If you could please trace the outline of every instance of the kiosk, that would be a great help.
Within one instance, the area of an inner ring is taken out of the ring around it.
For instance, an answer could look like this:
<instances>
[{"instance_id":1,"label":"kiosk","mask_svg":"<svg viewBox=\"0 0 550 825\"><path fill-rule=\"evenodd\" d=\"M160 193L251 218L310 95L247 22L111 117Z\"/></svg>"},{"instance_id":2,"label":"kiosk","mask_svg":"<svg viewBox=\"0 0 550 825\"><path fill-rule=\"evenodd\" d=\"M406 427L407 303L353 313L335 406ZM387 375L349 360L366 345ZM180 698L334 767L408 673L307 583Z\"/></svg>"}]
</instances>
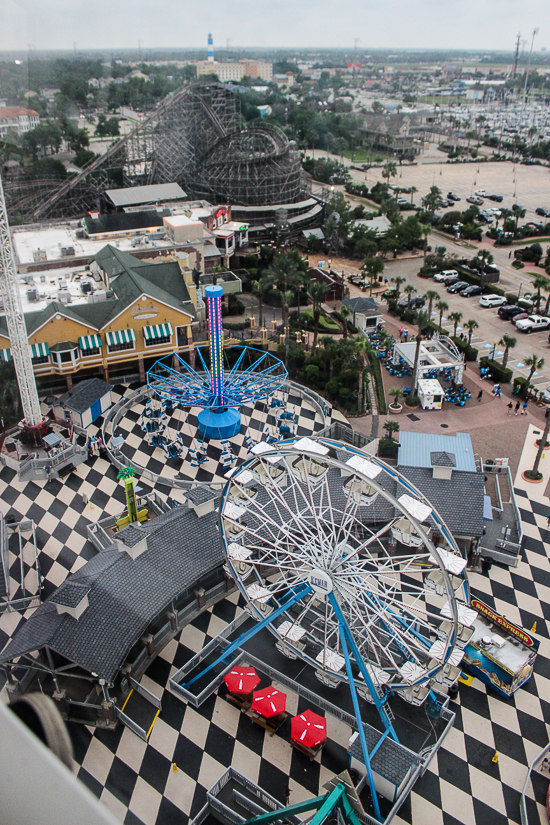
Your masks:
<instances>
[{"instance_id":1,"label":"kiosk","mask_svg":"<svg viewBox=\"0 0 550 825\"><path fill-rule=\"evenodd\" d=\"M422 408L430 410L441 409L445 395L442 387L438 380L434 379L420 379L418 382L418 395L420 399Z\"/></svg>"}]
</instances>

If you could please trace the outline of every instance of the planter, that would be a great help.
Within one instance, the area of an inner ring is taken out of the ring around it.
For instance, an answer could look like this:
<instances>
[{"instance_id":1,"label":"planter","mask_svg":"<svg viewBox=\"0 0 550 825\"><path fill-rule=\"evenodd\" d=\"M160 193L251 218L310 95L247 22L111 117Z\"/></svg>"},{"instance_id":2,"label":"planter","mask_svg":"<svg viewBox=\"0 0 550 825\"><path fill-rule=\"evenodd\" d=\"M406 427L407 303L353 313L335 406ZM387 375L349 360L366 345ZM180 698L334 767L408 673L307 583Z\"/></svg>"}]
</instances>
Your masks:
<instances>
[{"instance_id":1,"label":"planter","mask_svg":"<svg viewBox=\"0 0 550 825\"><path fill-rule=\"evenodd\" d=\"M404 401L404 406L408 409L412 410L416 410L420 408L421 405L419 404L414 405L410 405L405 402Z\"/></svg>"},{"instance_id":2,"label":"planter","mask_svg":"<svg viewBox=\"0 0 550 825\"><path fill-rule=\"evenodd\" d=\"M541 441L541 439L539 439L535 441L535 446L540 447ZM550 442L546 440L545 444L545 448L550 447Z\"/></svg>"},{"instance_id":3,"label":"planter","mask_svg":"<svg viewBox=\"0 0 550 825\"><path fill-rule=\"evenodd\" d=\"M525 474L531 471L526 471L521 473L522 479L530 483L542 483L544 480L542 473L539 473L541 477L536 479L534 478L530 478Z\"/></svg>"},{"instance_id":4,"label":"planter","mask_svg":"<svg viewBox=\"0 0 550 825\"><path fill-rule=\"evenodd\" d=\"M389 404L388 408L388 412L392 414L398 414L402 411L403 407L401 404L396 405L394 406L393 404Z\"/></svg>"}]
</instances>

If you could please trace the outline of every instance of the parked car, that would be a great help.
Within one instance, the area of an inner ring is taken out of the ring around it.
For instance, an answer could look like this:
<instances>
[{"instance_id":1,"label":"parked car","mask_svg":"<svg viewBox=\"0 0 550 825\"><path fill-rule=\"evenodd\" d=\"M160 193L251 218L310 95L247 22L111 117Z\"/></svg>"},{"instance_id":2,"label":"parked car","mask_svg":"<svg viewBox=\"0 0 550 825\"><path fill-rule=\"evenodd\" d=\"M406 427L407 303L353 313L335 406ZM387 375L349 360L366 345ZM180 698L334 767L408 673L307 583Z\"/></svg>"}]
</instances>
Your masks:
<instances>
[{"instance_id":1,"label":"parked car","mask_svg":"<svg viewBox=\"0 0 550 825\"><path fill-rule=\"evenodd\" d=\"M461 197L452 192L449 192L447 195L447 199L453 201L457 202L461 200Z\"/></svg>"},{"instance_id":2,"label":"parked car","mask_svg":"<svg viewBox=\"0 0 550 825\"><path fill-rule=\"evenodd\" d=\"M545 403L550 404L550 384L546 389L541 392L539 398ZM550 334L549 336L549 343L550 341Z\"/></svg>"},{"instance_id":3,"label":"parked car","mask_svg":"<svg viewBox=\"0 0 550 825\"><path fill-rule=\"evenodd\" d=\"M495 294L487 294L482 296L479 300L480 306L485 307L501 307L506 304L506 297Z\"/></svg>"},{"instance_id":4,"label":"parked car","mask_svg":"<svg viewBox=\"0 0 550 825\"><path fill-rule=\"evenodd\" d=\"M476 205L483 205L484 202L482 198L475 196L471 196L467 198L466 197L466 202Z\"/></svg>"},{"instance_id":5,"label":"parked car","mask_svg":"<svg viewBox=\"0 0 550 825\"><path fill-rule=\"evenodd\" d=\"M521 312L516 314L510 319L512 324L515 326L518 321L523 320L528 318L529 314L529 313L525 312Z\"/></svg>"},{"instance_id":6,"label":"parked car","mask_svg":"<svg viewBox=\"0 0 550 825\"><path fill-rule=\"evenodd\" d=\"M447 287L447 292L453 294L458 293L469 286L468 282L458 280Z\"/></svg>"},{"instance_id":7,"label":"parked car","mask_svg":"<svg viewBox=\"0 0 550 825\"><path fill-rule=\"evenodd\" d=\"M512 211L526 211L526 207L523 206L519 204L516 203L512 205Z\"/></svg>"},{"instance_id":8,"label":"parked car","mask_svg":"<svg viewBox=\"0 0 550 825\"><path fill-rule=\"evenodd\" d=\"M452 200L445 199L441 199L438 204L439 208L446 208L454 204Z\"/></svg>"},{"instance_id":9,"label":"parked car","mask_svg":"<svg viewBox=\"0 0 550 825\"><path fill-rule=\"evenodd\" d=\"M470 297L482 294L483 290L483 287L476 285L470 285L459 293L462 297Z\"/></svg>"},{"instance_id":10,"label":"parked car","mask_svg":"<svg viewBox=\"0 0 550 825\"><path fill-rule=\"evenodd\" d=\"M410 302L407 295L400 297L400 298L397 304L398 307L403 308L409 308L415 310L424 307L425 303L425 299L421 296L411 297Z\"/></svg>"},{"instance_id":11,"label":"parked car","mask_svg":"<svg viewBox=\"0 0 550 825\"><path fill-rule=\"evenodd\" d=\"M408 200L404 198L398 197L396 203L397 201L398 206L406 206L410 205Z\"/></svg>"},{"instance_id":12,"label":"parked car","mask_svg":"<svg viewBox=\"0 0 550 825\"><path fill-rule=\"evenodd\" d=\"M458 280L459 276L457 270L444 270L434 275L434 282L449 283L448 279L453 278Z\"/></svg>"},{"instance_id":13,"label":"parked car","mask_svg":"<svg viewBox=\"0 0 550 825\"><path fill-rule=\"evenodd\" d=\"M474 194L479 197L486 197L486 193L487 194L485 189L477 189Z\"/></svg>"},{"instance_id":14,"label":"parked car","mask_svg":"<svg viewBox=\"0 0 550 825\"><path fill-rule=\"evenodd\" d=\"M503 196L498 194L491 194L487 195L487 198L495 202L501 203L503 200Z\"/></svg>"},{"instance_id":15,"label":"parked car","mask_svg":"<svg viewBox=\"0 0 550 825\"><path fill-rule=\"evenodd\" d=\"M516 315L517 315L523 312L526 318L528 313L524 313L523 308L516 305L510 304L505 304L499 307L498 312L499 317L505 320L510 320Z\"/></svg>"},{"instance_id":16,"label":"parked car","mask_svg":"<svg viewBox=\"0 0 550 825\"><path fill-rule=\"evenodd\" d=\"M516 320L516 328L522 332L529 333L546 329L550 326L550 319L546 317L538 315L529 315L524 320Z\"/></svg>"},{"instance_id":17,"label":"parked car","mask_svg":"<svg viewBox=\"0 0 550 825\"><path fill-rule=\"evenodd\" d=\"M542 207L537 207L535 211L537 215L539 215L545 217L550 217L550 210Z\"/></svg>"}]
</instances>

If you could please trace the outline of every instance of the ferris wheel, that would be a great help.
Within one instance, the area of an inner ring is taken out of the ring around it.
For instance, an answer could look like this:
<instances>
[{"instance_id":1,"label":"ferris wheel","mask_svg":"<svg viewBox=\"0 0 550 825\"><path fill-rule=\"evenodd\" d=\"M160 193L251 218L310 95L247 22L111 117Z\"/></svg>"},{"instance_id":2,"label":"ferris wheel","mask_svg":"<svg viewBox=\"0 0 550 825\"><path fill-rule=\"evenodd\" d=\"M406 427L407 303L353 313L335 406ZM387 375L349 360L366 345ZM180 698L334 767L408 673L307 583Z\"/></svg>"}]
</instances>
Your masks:
<instances>
[{"instance_id":1,"label":"ferris wheel","mask_svg":"<svg viewBox=\"0 0 550 825\"><path fill-rule=\"evenodd\" d=\"M411 704L422 705L437 684L452 685L460 675L459 665L476 614L470 607L466 563L446 525L423 495L394 468L349 446L329 440L304 438L271 446L260 441L253 449L254 457L232 473L221 500L221 527L229 567L253 615L271 629L280 651L291 658L301 658L312 665L319 680L335 688L342 680L353 684L354 692L376 705L384 723L388 728L387 698L396 691Z\"/></svg>"}]
</instances>

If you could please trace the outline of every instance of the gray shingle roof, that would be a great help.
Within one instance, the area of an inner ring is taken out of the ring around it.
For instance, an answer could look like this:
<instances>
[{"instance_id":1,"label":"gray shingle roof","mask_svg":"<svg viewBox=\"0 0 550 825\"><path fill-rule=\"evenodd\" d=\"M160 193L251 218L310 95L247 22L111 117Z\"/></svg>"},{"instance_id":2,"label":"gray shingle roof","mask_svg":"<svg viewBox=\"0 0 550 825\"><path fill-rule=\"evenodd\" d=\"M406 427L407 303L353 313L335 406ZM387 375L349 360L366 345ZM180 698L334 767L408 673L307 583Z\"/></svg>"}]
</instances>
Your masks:
<instances>
[{"instance_id":1,"label":"gray shingle roof","mask_svg":"<svg viewBox=\"0 0 550 825\"><path fill-rule=\"evenodd\" d=\"M59 398L59 402L71 410L82 413L105 395L113 386L98 378L92 378L83 380L74 385L72 389Z\"/></svg>"},{"instance_id":2,"label":"gray shingle roof","mask_svg":"<svg viewBox=\"0 0 550 825\"><path fill-rule=\"evenodd\" d=\"M76 608L91 589L91 584L85 584L70 580L66 580L50 597L50 601L61 606L72 608Z\"/></svg>"},{"instance_id":3,"label":"gray shingle roof","mask_svg":"<svg viewBox=\"0 0 550 825\"><path fill-rule=\"evenodd\" d=\"M46 646L73 662L109 681L113 679L134 644L143 634L153 619L167 609L171 602L203 577L220 566L223 561L222 541L217 526L218 515L215 511L199 519L188 507L177 507L143 525L128 527L120 536L128 544L148 535L148 549L135 559L113 547L98 554L70 577L67 581L90 586L88 593L89 606L78 620L65 613L59 616L51 597L41 605L15 635L0 656L1 663Z\"/></svg>"},{"instance_id":4,"label":"gray shingle roof","mask_svg":"<svg viewBox=\"0 0 550 825\"><path fill-rule=\"evenodd\" d=\"M484 479L482 474L454 470L451 479L434 479L432 468L410 467L399 465L399 471L415 485L426 497L441 516L453 534L457 536L480 537L483 533L483 511Z\"/></svg>"},{"instance_id":5,"label":"gray shingle roof","mask_svg":"<svg viewBox=\"0 0 550 825\"><path fill-rule=\"evenodd\" d=\"M436 451L430 453L431 464L432 466L449 467L456 467L456 459L454 454L444 451Z\"/></svg>"},{"instance_id":6,"label":"gray shingle roof","mask_svg":"<svg viewBox=\"0 0 550 825\"><path fill-rule=\"evenodd\" d=\"M367 312L382 312L376 301L371 297L360 296L355 298L342 300L342 304L347 306L354 312L358 312L362 313Z\"/></svg>"},{"instance_id":7,"label":"gray shingle roof","mask_svg":"<svg viewBox=\"0 0 550 825\"><path fill-rule=\"evenodd\" d=\"M220 493L203 485L187 490L184 496L195 505L199 505L207 502L217 497Z\"/></svg>"}]
</instances>

